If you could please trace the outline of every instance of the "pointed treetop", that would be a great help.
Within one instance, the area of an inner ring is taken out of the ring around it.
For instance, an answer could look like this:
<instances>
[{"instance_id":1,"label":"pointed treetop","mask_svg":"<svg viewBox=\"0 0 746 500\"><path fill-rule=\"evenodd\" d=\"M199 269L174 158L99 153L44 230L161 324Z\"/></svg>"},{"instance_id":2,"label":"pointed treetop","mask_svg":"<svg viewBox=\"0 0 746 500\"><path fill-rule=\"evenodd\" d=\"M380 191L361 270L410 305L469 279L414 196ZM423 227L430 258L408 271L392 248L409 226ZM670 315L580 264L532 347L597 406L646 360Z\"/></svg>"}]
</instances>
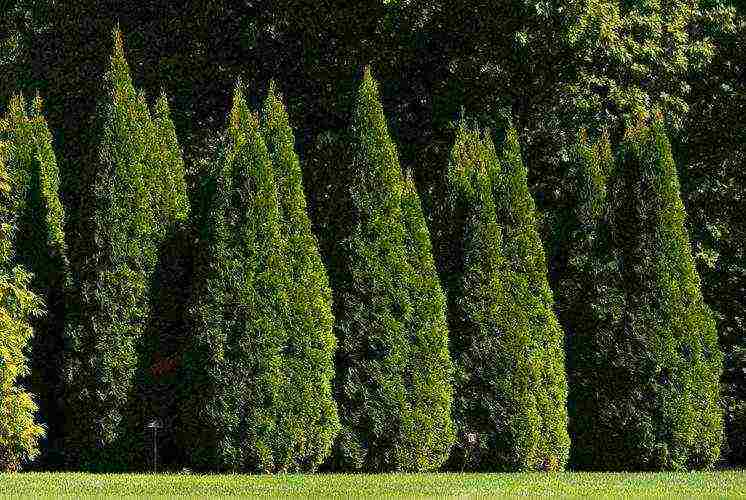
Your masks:
<instances>
[{"instance_id":1,"label":"pointed treetop","mask_svg":"<svg viewBox=\"0 0 746 500\"><path fill-rule=\"evenodd\" d=\"M235 134L239 132L243 120L248 113L248 111L241 87L242 87L240 77L235 84L232 103L229 115L229 130L232 136L235 138Z\"/></svg>"},{"instance_id":2,"label":"pointed treetop","mask_svg":"<svg viewBox=\"0 0 746 500\"><path fill-rule=\"evenodd\" d=\"M273 79L271 79L268 86L268 99L279 99L280 97L277 87L276 81Z\"/></svg>"},{"instance_id":3,"label":"pointed treetop","mask_svg":"<svg viewBox=\"0 0 746 500\"><path fill-rule=\"evenodd\" d=\"M112 33L114 43L113 50L110 60L110 67L108 75L115 89L122 90L127 94L134 95L134 86L131 78L129 66L125 58L123 42L123 36L117 24ZM118 91L115 96L119 95Z\"/></svg>"},{"instance_id":4,"label":"pointed treetop","mask_svg":"<svg viewBox=\"0 0 746 500\"><path fill-rule=\"evenodd\" d=\"M113 57L120 57L124 60L123 35L117 22L112 32L113 42Z\"/></svg>"},{"instance_id":5,"label":"pointed treetop","mask_svg":"<svg viewBox=\"0 0 746 500\"><path fill-rule=\"evenodd\" d=\"M170 116L170 108L167 95L166 94L165 89L161 88L161 92L156 100L155 107L155 114L162 116Z\"/></svg>"},{"instance_id":6,"label":"pointed treetop","mask_svg":"<svg viewBox=\"0 0 746 500\"><path fill-rule=\"evenodd\" d=\"M263 112L265 121L271 117L272 121L276 121L280 125L289 125L289 122L282 94L277 89L276 81L270 80L267 96L264 103Z\"/></svg>"},{"instance_id":7,"label":"pointed treetop","mask_svg":"<svg viewBox=\"0 0 746 500\"><path fill-rule=\"evenodd\" d=\"M476 193L476 187L474 183L479 172L484 166L482 159L482 151L479 130L470 128L466 118L462 117L459 121L456 131L456 136L453 147L451 151L451 158L449 164L449 176L453 185L459 189L467 198L472 198Z\"/></svg>"},{"instance_id":8,"label":"pointed treetop","mask_svg":"<svg viewBox=\"0 0 746 500\"><path fill-rule=\"evenodd\" d=\"M26 103L25 98L21 92L12 96L8 107L7 114L8 120L13 124L17 123L26 119Z\"/></svg>"},{"instance_id":9,"label":"pointed treetop","mask_svg":"<svg viewBox=\"0 0 746 500\"><path fill-rule=\"evenodd\" d=\"M242 82L239 76L234 89L233 102L230 114L229 122L229 126L232 131L238 131L247 126L253 128L252 125L258 125L258 122L252 114L244 95ZM256 124L252 123L256 120Z\"/></svg>"},{"instance_id":10,"label":"pointed treetop","mask_svg":"<svg viewBox=\"0 0 746 500\"><path fill-rule=\"evenodd\" d=\"M378 83L372 74L370 66L365 66L362 80L358 90L358 103L367 102L373 105L381 108L381 114L382 112L382 105L381 107Z\"/></svg>"},{"instance_id":11,"label":"pointed treetop","mask_svg":"<svg viewBox=\"0 0 746 500\"><path fill-rule=\"evenodd\" d=\"M33 99L32 104L31 113L32 117L37 118L41 118L43 114L43 100L40 95L39 91L37 90Z\"/></svg>"}]
</instances>

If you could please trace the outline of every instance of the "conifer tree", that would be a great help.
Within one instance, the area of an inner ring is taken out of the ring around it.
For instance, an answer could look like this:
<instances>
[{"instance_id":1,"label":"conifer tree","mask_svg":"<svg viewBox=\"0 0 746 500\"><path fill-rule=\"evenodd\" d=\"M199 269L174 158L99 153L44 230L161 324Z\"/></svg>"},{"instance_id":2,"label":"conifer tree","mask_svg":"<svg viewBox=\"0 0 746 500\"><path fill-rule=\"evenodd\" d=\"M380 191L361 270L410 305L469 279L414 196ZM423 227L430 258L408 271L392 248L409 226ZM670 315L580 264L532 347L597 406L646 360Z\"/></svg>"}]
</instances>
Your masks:
<instances>
[{"instance_id":1,"label":"conifer tree","mask_svg":"<svg viewBox=\"0 0 746 500\"><path fill-rule=\"evenodd\" d=\"M185 378L194 389L192 399L187 398L183 444L193 455L193 465L201 469L275 472L282 471L312 470L323 460L330 437L326 418L334 419L330 400L313 402L318 395L301 386L302 366L320 366L320 386L323 391L323 358L330 355L330 345L290 331L288 327L296 322L295 311L288 302L295 295L289 285L293 261L287 258L288 243L284 234L271 158L261 134L258 117L249 110L239 84L236 89L228 129L218 161L208 224L201 232L206 240L205 252L198 260L198 283L192 310L194 339L185 359ZM323 435L313 438L303 427L312 425ZM314 421L304 420L312 414Z\"/></svg>"},{"instance_id":2,"label":"conifer tree","mask_svg":"<svg viewBox=\"0 0 746 500\"><path fill-rule=\"evenodd\" d=\"M130 466L139 436L124 430L130 422L138 420L137 416L126 415L127 401L133 397L133 384L138 360L137 345L145 329L150 312L149 288L158 257L158 244L163 235L152 199L154 186L150 181L159 175L157 165L152 161L153 125L144 98L135 91L125 59L121 33L114 29L114 49L109 70L105 78L107 94L100 107L100 139L93 208L95 252L89 268L82 275L80 286L80 304L70 316L66 334L70 348L66 362L67 440L65 451L68 465L94 469L121 469Z\"/></svg>"},{"instance_id":3,"label":"conifer tree","mask_svg":"<svg viewBox=\"0 0 746 500\"><path fill-rule=\"evenodd\" d=\"M136 437L135 449L140 452L132 457L132 463L146 464L152 460L148 445L148 436L142 432L143 427L155 418L164 426L158 435L163 451L159 460L163 467L178 466L180 461L175 441L175 433L178 399L174 386L178 384L178 366L189 336L186 312L191 292L192 238L191 229L187 223L190 209L187 193L184 161L171 117L166 95L162 92L155 102L152 121L144 115L143 124L146 128L147 181L153 220L153 229L157 245L157 258L150 282L148 293L150 309L144 331L136 343L138 363L133 394L129 399L127 412L130 416L126 432ZM145 95L138 91L138 105L141 110L147 110Z\"/></svg>"},{"instance_id":4,"label":"conifer tree","mask_svg":"<svg viewBox=\"0 0 746 500\"><path fill-rule=\"evenodd\" d=\"M64 215L59 196L59 176L50 131L41 113L42 99L37 95L28 115L23 97L19 95L12 98L8 112L7 129L9 144L7 171L13 180L14 188L13 224L18 228L13 242L14 260L32 273L31 288L47 304L48 314L32 319L31 324L35 333L32 339L29 380L31 390L38 396L41 417L48 427L47 438L42 447L42 461L48 466L60 465L60 441L63 423L59 398L63 343L62 334L64 326L64 299L69 277L63 229Z\"/></svg>"},{"instance_id":5,"label":"conifer tree","mask_svg":"<svg viewBox=\"0 0 746 500\"><path fill-rule=\"evenodd\" d=\"M613 214L613 243L619 254L622 286L625 300L621 331L613 351L621 354L610 367L621 366L614 386L598 389L615 392L612 403L622 397L629 401L628 414L617 415L615 406L610 405L612 422L625 431L614 455L605 454L601 459L606 467L617 469L666 469L705 468L711 466L719 456L723 427L722 410L719 406L719 382L723 357L719 349L714 320L702 297L699 278L695 270L688 237L684 226L685 216L676 169L663 125L658 117L650 126L639 124L627 129L611 191Z\"/></svg>"},{"instance_id":6,"label":"conifer tree","mask_svg":"<svg viewBox=\"0 0 746 500\"><path fill-rule=\"evenodd\" d=\"M336 342L333 330L332 297L329 282L307 212L300 161L295 151L293 134L281 96L277 92L275 83L271 81L262 112L262 131L272 162L275 181L277 185L281 230L287 239L287 250L284 258L288 261L290 270L287 294L289 308L288 345L294 352L286 367L291 390L285 431L290 433L288 438L296 449L292 450L292 462L284 465L284 469L314 470L329 454L334 440L339 430L339 421L331 383L334 376L334 357Z\"/></svg>"},{"instance_id":7,"label":"conifer tree","mask_svg":"<svg viewBox=\"0 0 746 500\"><path fill-rule=\"evenodd\" d=\"M352 128L352 179L351 192L354 222L349 238L344 242L349 280L340 295L338 327L337 392L342 428L336 452L336 465L357 470L378 471L392 470L419 471L436 469L445 461L454 438L450 410L452 396L449 382L451 368L440 288L425 240L426 230L416 196L405 184L394 144L389 136L376 82L366 67L357 95Z\"/></svg>"},{"instance_id":8,"label":"conifer tree","mask_svg":"<svg viewBox=\"0 0 746 500\"><path fill-rule=\"evenodd\" d=\"M567 263L558 284L558 311L567 335L567 367L569 386L568 405L570 434L572 441L570 460L571 466L576 469L607 469L608 463L604 457L624 453L618 446L620 433L618 426L622 412L612 416L608 410L629 408L630 401L622 397L617 398L619 383L627 375L611 368L619 361L614 359L615 341L622 324L624 298L616 255L610 240L610 215L607 202L607 181L613 170L613 160L609 138L604 134L595 142L590 142L585 131L580 131L572 156L572 172L576 189L574 214L565 248Z\"/></svg>"},{"instance_id":9,"label":"conifer tree","mask_svg":"<svg viewBox=\"0 0 746 500\"><path fill-rule=\"evenodd\" d=\"M44 436L44 428L36 422L35 417L38 408L31 395L26 390L21 381L28 373L27 346L34 332L29 320L41 313L42 300L30 290L31 276L20 266L13 266L13 240L16 233L15 182L5 169L9 143L0 140L0 333L0 411L0 472L16 471L24 464L34 459L39 453L39 439ZM7 122L0 119L0 132L5 132Z\"/></svg>"},{"instance_id":10,"label":"conifer tree","mask_svg":"<svg viewBox=\"0 0 746 500\"><path fill-rule=\"evenodd\" d=\"M160 166L155 172L160 173L159 178L153 180L161 184L159 189L153 191L159 196L155 202L156 210L168 225L187 221L190 209L186 186L185 168L174 125L170 115L170 110L166 94L162 92L156 101L153 115L154 133L156 144L154 149L156 158L152 161Z\"/></svg>"},{"instance_id":11,"label":"conifer tree","mask_svg":"<svg viewBox=\"0 0 746 500\"><path fill-rule=\"evenodd\" d=\"M489 132L482 136L462 121L458 129L449 165L449 180L453 223L462 228L462 262L450 270L451 322L451 347L457 370L455 393L456 421L461 435L475 434L476 444L455 448L450 466L491 471L562 469L565 465L569 444L566 430L564 360L558 325L551 308L551 292L540 269L543 255L534 227L533 208L515 138L509 133L505 152L498 158Z\"/></svg>"},{"instance_id":12,"label":"conifer tree","mask_svg":"<svg viewBox=\"0 0 746 500\"><path fill-rule=\"evenodd\" d=\"M533 391L541 421L541 438L538 447L543 458L542 468L552 470L562 469L566 466L570 444L567 428L567 382L565 368L564 333L555 314L553 294L548 282L546 257L537 226L535 205L528 188L526 168L522 160L516 129L509 127L499 157L499 161L495 161L494 147L489 133L485 135L485 142L498 223L503 229L504 254L511 274L509 281L513 299L525 313L536 350L538 374L533 373L535 387Z\"/></svg>"}]
</instances>

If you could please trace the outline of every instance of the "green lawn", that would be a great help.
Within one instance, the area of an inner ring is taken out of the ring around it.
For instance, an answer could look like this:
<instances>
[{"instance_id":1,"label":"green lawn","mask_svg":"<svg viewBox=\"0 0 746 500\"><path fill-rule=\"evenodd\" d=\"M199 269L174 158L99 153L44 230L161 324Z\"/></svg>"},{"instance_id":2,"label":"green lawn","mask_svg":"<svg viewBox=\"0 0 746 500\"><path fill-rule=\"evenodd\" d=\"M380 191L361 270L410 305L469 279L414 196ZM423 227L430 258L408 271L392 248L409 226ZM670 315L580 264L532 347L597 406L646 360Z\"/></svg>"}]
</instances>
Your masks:
<instances>
[{"instance_id":1,"label":"green lawn","mask_svg":"<svg viewBox=\"0 0 746 500\"><path fill-rule=\"evenodd\" d=\"M727 498L746 497L746 470L708 473L615 474L566 473L560 474L438 474L340 475L284 475L270 476L224 475L205 476L191 475L113 475L34 473L0 475L0 497L114 496L190 496L199 497L252 496L257 495L278 497L295 496L314 498L324 497L449 496L481 498L487 496L620 496L624 497L661 496Z\"/></svg>"}]
</instances>

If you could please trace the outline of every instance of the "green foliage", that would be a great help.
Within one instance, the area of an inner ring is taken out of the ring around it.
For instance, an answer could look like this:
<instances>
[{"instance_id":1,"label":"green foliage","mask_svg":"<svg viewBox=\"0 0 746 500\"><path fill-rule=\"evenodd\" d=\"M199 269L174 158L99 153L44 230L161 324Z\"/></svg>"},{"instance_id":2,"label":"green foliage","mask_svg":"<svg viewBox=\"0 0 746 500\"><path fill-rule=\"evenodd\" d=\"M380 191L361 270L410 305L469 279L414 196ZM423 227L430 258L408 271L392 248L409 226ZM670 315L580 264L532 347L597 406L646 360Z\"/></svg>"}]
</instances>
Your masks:
<instances>
[{"instance_id":1,"label":"green foliage","mask_svg":"<svg viewBox=\"0 0 746 500\"><path fill-rule=\"evenodd\" d=\"M497 162L493 158L493 147L490 139L486 137L488 158L492 167L489 171L495 203L498 223L503 229L503 246L510 276L505 278L514 300L526 316L531 339L538 348L535 371L531 374L537 408L541 421L541 438L538 445L544 460L542 467L549 470L565 469L570 443L567 431L567 382L565 370L564 335L554 311L554 300L547 276L547 265L542 242L538 231L535 205L528 188L528 172L522 160L517 134L514 128L509 128Z\"/></svg>"},{"instance_id":2,"label":"green foliage","mask_svg":"<svg viewBox=\"0 0 746 500\"><path fill-rule=\"evenodd\" d=\"M192 313L194 320L192 345L185 355L185 378L195 390L185 406L183 446L192 456L193 466L206 470L281 471L313 470L324 459L336 429L333 401L323 396L324 386L329 383L329 366L333 343L328 336L313 338L313 330L302 331L300 322L313 321L319 309L302 311L289 300L298 299L300 292L290 287L290 279L299 262L288 255L287 225L280 213L271 157L260 131L258 117L251 113L245 101L239 84L236 89L228 129L216 162L208 222L201 232L206 245L197 263L197 285ZM293 252L306 251L309 235L299 234L295 229ZM283 193L296 192L299 187L283 183ZM325 308L323 295L314 298L320 308ZM283 209L299 202L284 198ZM315 374L307 369L309 365L317 366ZM323 289L323 281L314 285Z\"/></svg>"},{"instance_id":3,"label":"green foliage","mask_svg":"<svg viewBox=\"0 0 746 500\"><path fill-rule=\"evenodd\" d=\"M645 0L632 2L619 2L612 0L573 0L565 11L564 36L572 51L577 77L571 83L564 85L563 94L568 97L566 110L578 115L583 123L606 125L618 124L619 117L631 121L639 112L649 117L649 111L655 107L663 110L667 122L677 128L682 128L684 116L689 112L688 99L691 88L686 81L689 74L702 75L716 52L716 46L712 38L713 33L732 30L734 12L732 8L715 2L702 2Z\"/></svg>"},{"instance_id":4,"label":"green foliage","mask_svg":"<svg viewBox=\"0 0 746 500\"><path fill-rule=\"evenodd\" d=\"M161 166L152 172L158 175L151 180L157 183L158 188L151 191L158 197L153 202L156 211L164 218L166 223L186 222L189 214L189 202L187 194L184 163L173 123L170 116L170 110L165 93L161 93L156 102L153 115L154 137L156 141L152 153L155 157L149 161Z\"/></svg>"},{"instance_id":5,"label":"green foliage","mask_svg":"<svg viewBox=\"0 0 746 500\"><path fill-rule=\"evenodd\" d=\"M584 290L574 300L588 305L566 317L570 326L569 355L574 442L573 459L575 467L611 470L689 469L710 467L719 456L723 425L718 389L722 363L713 316L703 300L684 224L685 215L675 166L660 118L650 126L642 124L627 130L618 163L608 184L609 212L578 231L588 231L592 241L584 242L581 233L575 246L575 276L567 281ZM602 143L595 151L582 142L578 147L582 186L594 183L608 161L608 147ZM603 196L603 183L598 184L597 196ZM580 206L593 197L581 196Z\"/></svg>"},{"instance_id":6,"label":"green foliage","mask_svg":"<svg viewBox=\"0 0 746 500\"><path fill-rule=\"evenodd\" d=\"M294 137L282 99L272 81L262 109L262 131L273 166L274 178L277 187L281 232L288 241L284 258L289 264L289 278L287 284L288 322L286 329L288 333L287 348L291 351L286 358L284 368L289 386L286 393L288 413L278 427L285 432L294 449L288 451L286 462L280 465L281 470L314 470L330 453L333 442L339 430L339 421L331 383L334 376L334 354L336 350L336 339L333 331L332 296L329 282L307 212L300 162L294 148Z\"/></svg>"},{"instance_id":7,"label":"green foliage","mask_svg":"<svg viewBox=\"0 0 746 500\"><path fill-rule=\"evenodd\" d=\"M163 97L157 106L156 121L152 120L143 92L135 91L124 56L121 33L114 29L114 53L105 79L107 95L101 104L98 117L100 137L93 207L95 253L82 273L78 291L80 303L70 314L66 327L69 349L65 370L68 410L66 456L69 465L98 469L119 469L142 465L137 461L142 430L132 428L144 420L143 407L135 401L142 396L134 384L145 332L152 313L151 285L158 263L160 247L174 223L184 219L187 213L182 163L178 156L178 148Z\"/></svg>"},{"instance_id":8,"label":"green foliage","mask_svg":"<svg viewBox=\"0 0 746 500\"><path fill-rule=\"evenodd\" d=\"M11 270L3 269L0 273L0 340L0 471L14 471L35 458L39 452L39 439L45 435L44 427L36 423L35 416L38 408L31 396L20 383L20 378L28 375L27 345L34 333L28 319L41 313L42 301L30 291L30 275L19 266Z\"/></svg>"},{"instance_id":9,"label":"green foliage","mask_svg":"<svg viewBox=\"0 0 746 500\"><path fill-rule=\"evenodd\" d=\"M39 452L39 439L45 435L44 428L35 421L37 407L31 396L21 384L21 378L28 375L27 346L33 334L30 318L41 315L43 301L30 290L31 276L20 266L11 267L13 253L12 248L13 224L15 216L15 209L13 201L15 187L12 179L6 171L5 163L9 148L4 141L0 141L0 222L2 249L0 264L0 346L0 471L14 471L35 458Z\"/></svg>"},{"instance_id":10,"label":"green foliage","mask_svg":"<svg viewBox=\"0 0 746 500\"><path fill-rule=\"evenodd\" d=\"M570 434L572 441L570 463L573 468L586 469L607 469L611 457L624 456L620 443L625 440L626 425L634 411L635 399L620 395L616 388L629 381L629 367L624 365L632 355L617 352L617 338L620 334L624 309L624 298L619 270L609 231L610 218L607 201L607 183L613 169L613 160L609 138L604 134L594 142L590 142L584 130L579 135L571 159L570 180L575 184L574 211L566 240L562 243L567 259L557 286L558 312L566 332L567 370L569 385L568 405ZM633 437L635 429L627 433ZM612 468L624 468L620 464Z\"/></svg>"},{"instance_id":11,"label":"green foliage","mask_svg":"<svg viewBox=\"0 0 746 500\"><path fill-rule=\"evenodd\" d=\"M345 249L349 281L340 293L338 326L337 392L342 428L336 452L336 465L355 470L382 471L388 470L419 471L436 469L446 460L453 440L450 410L452 396L449 381L452 368L448 353L442 294L430 253L429 237L412 184L404 181L395 148L388 132L376 83L367 67L357 93L352 128L352 162L350 171L355 175L350 187L354 221L349 239L341 243Z\"/></svg>"},{"instance_id":12,"label":"green foliage","mask_svg":"<svg viewBox=\"0 0 746 500\"><path fill-rule=\"evenodd\" d=\"M637 369L631 376L639 385L633 389L635 394L645 395L645 402L637 409L640 414L642 453L628 453L626 458L640 457L637 466L672 469L710 467L719 457L724 418L719 403L719 381L723 360L711 311L702 300L699 277L695 269L688 236L684 227L685 216L676 169L662 122L658 119L650 126L637 126L627 130L612 194L614 243L619 250L622 282L625 294L624 336L643 347L636 362L629 365Z\"/></svg>"},{"instance_id":13,"label":"green foliage","mask_svg":"<svg viewBox=\"0 0 746 500\"><path fill-rule=\"evenodd\" d=\"M547 281L543 250L535 225L534 205L526 184L526 174L514 130L510 130L499 156L488 132L481 138L478 130L471 131L463 120L458 129L449 165L453 221L462 228L463 260L456 269L452 292L454 306L451 318L452 348L458 371L456 387L456 419L462 434L476 433L477 443L472 447L468 443L452 457L453 467L463 464L475 470L555 470L564 468L569 448L566 407L567 387L564 371L563 335L553 311L552 294Z\"/></svg>"},{"instance_id":14,"label":"green foliage","mask_svg":"<svg viewBox=\"0 0 746 500\"><path fill-rule=\"evenodd\" d=\"M689 77L692 88L691 109L682 137L672 139L682 187L682 195L687 211L687 224L692 242L694 256L702 281L702 291L706 302L713 310L718 326L720 343L725 355L725 368L721 383L726 415L727 446L723 451L723 457L731 464L746 464L746 442L743 438L746 412L746 294L742 292L746 287L746 203L746 123L743 119L746 112L746 2L732 2L739 10L734 30L722 32L712 38L717 48L714 60L703 77Z\"/></svg>"},{"instance_id":15,"label":"green foliage","mask_svg":"<svg viewBox=\"0 0 746 500\"><path fill-rule=\"evenodd\" d=\"M49 430L43 460L50 464L59 461L59 442L63 421L58 401L62 363L65 289L69 284L69 271L63 231L64 213L59 197L59 174L52 144L52 137L46 122L41 113L42 103L38 94L27 116L25 102L21 96L14 97L9 105L6 135L9 141L8 172L13 180L14 226L17 230L13 242L15 261L33 273L30 286L47 304L48 312L45 316L34 318L32 324L35 334L32 340L31 355L30 388L39 398L39 411Z\"/></svg>"}]
</instances>

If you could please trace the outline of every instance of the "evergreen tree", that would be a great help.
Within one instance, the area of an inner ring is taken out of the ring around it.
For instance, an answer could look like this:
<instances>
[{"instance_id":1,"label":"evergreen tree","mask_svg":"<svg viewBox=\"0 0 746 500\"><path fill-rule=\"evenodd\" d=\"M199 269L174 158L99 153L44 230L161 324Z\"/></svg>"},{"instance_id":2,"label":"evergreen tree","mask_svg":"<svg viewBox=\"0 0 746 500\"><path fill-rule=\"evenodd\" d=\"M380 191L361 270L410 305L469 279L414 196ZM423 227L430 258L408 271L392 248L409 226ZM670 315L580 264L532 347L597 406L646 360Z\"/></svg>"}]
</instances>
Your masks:
<instances>
[{"instance_id":1,"label":"evergreen tree","mask_svg":"<svg viewBox=\"0 0 746 500\"><path fill-rule=\"evenodd\" d=\"M35 333L32 339L31 353L30 388L38 397L41 417L48 427L47 440L42 443L42 462L49 466L60 465L60 440L63 426L62 411L59 399L63 344L62 333L64 326L64 294L69 278L65 244L63 232L64 213L59 197L59 176L50 132L41 112L42 103L38 94L28 115L23 97L18 95L12 99L8 111L8 174L13 178L15 195L14 222L18 229L14 242L14 260L32 273L31 287L46 303L48 312L45 316L34 318L31 323Z\"/></svg>"},{"instance_id":2,"label":"evergreen tree","mask_svg":"<svg viewBox=\"0 0 746 500\"><path fill-rule=\"evenodd\" d=\"M323 358L330 353L330 345L290 332L288 328L297 318L288 300L296 297L288 285L292 270L287 255L288 243L284 235L270 155L261 134L258 118L248 108L239 85L236 89L228 129L217 164L216 178L212 187L212 204L207 226L201 230L206 242L205 253L198 258L198 281L192 313L194 318L193 343L185 357L185 377L193 395L187 398L183 445L193 456L193 465L201 469L275 472L314 469L324 457L329 434L311 438L302 427L313 424L304 418L312 405L320 405L312 413L319 433L330 433L325 418L334 419L330 400L314 403L309 389L301 389L302 366L321 365L320 383L323 390ZM303 443L297 439L320 440Z\"/></svg>"},{"instance_id":3,"label":"evergreen tree","mask_svg":"<svg viewBox=\"0 0 746 500\"><path fill-rule=\"evenodd\" d=\"M354 221L349 238L344 242L349 280L340 295L338 326L337 391L342 430L337 449L336 465L357 470L375 471L394 470L419 471L436 469L445 461L454 438L450 410L452 396L448 381L451 369L440 287L428 253L430 244L424 242L426 231L418 204L411 189L407 190L399 165L396 148L389 136L376 82L367 67L358 90L352 128L353 145L351 195Z\"/></svg>"},{"instance_id":4,"label":"evergreen tree","mask_svg":"<svg viewBox=\"0 0 746 500\"><path fill-rule=\"evenodd\" d=\"M529 196L527 189L521 193L521 166L505 162L500 165L490 136L470 129L463 119L457 131L449 165L449 179L453 223L462 229L461 235L463 260L451 270L451 347L457 369L455 395L456 420L462 437L474 433L477 442L455 449L450 466L489 471L556 469L564 468L568 443L564 413L565 399L564 370L563 355L554 344L559 343L551 311L542 300L547 297L541 282L532 284L530 272L546 280L533 265L540 261L525 244L512 246L506 241L508 237L534 242L532 235L527 234L532 223L532 205L521 196ZM545 293L543 297L536 297L535 290ZM522 214L512 213L519 208L526 210Z\"/></svg>"},{"instance_id":5,"label":"evergreen tree","mask_svg":"<svg viewBox=\"0 0 746 500\"><path fill-rule=\"evenodd\" d=\"M146 117L143 122L146 127L147 182L153 219L152 223L157 245L157 259L148 290L149 314L144 332L136 344L138 363L135 376L135 389L128 403L129 425L127 432L136 437L138 456L133 457L133 463L145 464L151 460L147 436L142 430L152 419L158 419L162 426L159 439L162 450L159 460L163 467L176 467L181 462L175 440L175 433L178 399L173 388L178 382L178 367L189 336L186 313L191 291L192 235L187 221L190 209L187 193L184 161L172 121L166 95L162 92L155 103L152 121ZM144 93L138 92L139 109L147 109Z\"/></svg>"},{"instance_id":6,"label":"evergreen tree","mask_svg":"<svg viewBox=\"0 0 746 500\"><path fill-rule=\"evenodd\" d=\"M605 458L623 453L624 432L619 417L632 408L630 399L619 397L617 389L629 375L614 357L624 309L624 295L615 252L611 244L609 227L610 221L607 200L607 180L613 169L613 159L608 136L602 135L594 144L589 141L585 131L581 131L573 152L571 170L576 188L575 207L565 247L567 263L558 284L558 311L567 335L567 353L569 429L572 441L570 461L573 468L605 470L609 465ZM615 408L619 411L615 416L609 411Z\"/></svg>"},{"instance_id":7,"label":"evergreen tree","mask_svg":"<svg viewBox=\"0 0 746 500\"><path fill-rule=\"evenodd\" d=\"M658 117L650 127L642 124L629 128L626 133L611 193L613 211L613 242L619 253L622 286L625 299L622 328L613 348L622 355L610 365L615 370L618 362L624 369L615 379L618 383L597 390L614 391L612 402L622 397L630 402L629 414L618 415L612 404L606 414L617 427L628 429L619 455L605 455L597 462L614 469L668 469L703 468L711 466L719 456L723 427L722 410L719 406L719 382L723 358L719 349L714 320L708 307L704 304L684 224L685 216L676 170L662 122Z\"/></svg>"},{"instance_id":8,"label":"evergreen tree","mask_svg":"<svg viewBox=\"0 0 746 500\"><path fill-rule=\"evenodd\" d=\"M541 437L537 445L537 450L543 461L541 468L552 470L563 469L567 462L570 443L567 428L567 382L565 368L564 335L554 311L554 300L547 276L547 265L542 242L538 232L535 205L528 188L527 170L522 160L516 129L510 127L497 160L490 134L484 137L498 224L503 228L503 246L509 274L505 278L517 306L524 311L535 351L537 371L532 372L533 391L541 424Z\"/></svg>"},{"instance_id":9,"label":"evergreen tree","mask_svg":"<svg viewBox=\"0 0 746 500\"><path fill-rule=\"evenodd\" d=\"M156 101L153 116L154 132L153 136L156 141L154 151L156 158L152 161L159 165L159 169L153 171L159 174L158 179L152 179L160 184L160 188L153 191L158 195L154 203L157 212L165 223L167 231L169 225L186 222L190 211L186 185L185 168L174 125L171 119L168 101L166 94L162 92Z\"/></svg>"},{"instance_id":10,"label":"evergreen tree","mask_svg":"<svg viewBox=\"0 0 746 500\"><path fill-rule=\"evenodd\" d=\"M291 461L283 465L283 469L313 470L329 455L334 440L339 430L339 421L331 383L334 376L334 356L336 341L333 330L332 297L329 282L307 212L300 162L294 148L294 137L282 99L272 81L262 111L262 132L272 160L275 181L277 185L281 230L288 240L285 259L289 262L290 274L288 285L289 322L286 328L289 334L288 348L293 351L285 366L290 385L287 421L281 424L294 448L288 457Z\"/></svg>"},{"instance_id":11,"label":"evergreen tree","mask_svg":"<svg viewBox=\"0 0 746 500\"><path fill-rule=\"evenodd\" d=\"M69 350L66 362L67 438L65 453L69 465L97 469L121 469L130 465L139 435L123 431L131 421L140 421L140 416L126 415L127 400L133 397L138 342L143 333L150 313L149 288L158 257L158 244L162 236L152 202L154 185L149 181L160 175L152 160L153 126L144 98L135 92L124 55L121 33L114 29L114 50L105 80L108 95L101 104L99 119L101 132L93 209L95 252L90 265L81 276L79 305L71 313L67 326Z\"/></svg>"},{"instance_id":12,"label":"evergreen tree","mask_svg":"<svg viewBox=\"0 0 746 500\"><path fill-rule=\"evenodd\" d=\"M44 428L35 421L37 405L21 383L21 378L28 374L27 345L34 333L29 320L41 313L42 300L30 290L31 276L20 266L12 267L13 251L13 239L16 233L15 220L15 183L6 170L5 163L9 148L5 141L0 141L0 333L0 419L0 471L17 471L23 464L34 459L39 453L38 440L44 436ZM6 121L0 120L0 131L6 131Z\"/></svg>"}]
</instances>

